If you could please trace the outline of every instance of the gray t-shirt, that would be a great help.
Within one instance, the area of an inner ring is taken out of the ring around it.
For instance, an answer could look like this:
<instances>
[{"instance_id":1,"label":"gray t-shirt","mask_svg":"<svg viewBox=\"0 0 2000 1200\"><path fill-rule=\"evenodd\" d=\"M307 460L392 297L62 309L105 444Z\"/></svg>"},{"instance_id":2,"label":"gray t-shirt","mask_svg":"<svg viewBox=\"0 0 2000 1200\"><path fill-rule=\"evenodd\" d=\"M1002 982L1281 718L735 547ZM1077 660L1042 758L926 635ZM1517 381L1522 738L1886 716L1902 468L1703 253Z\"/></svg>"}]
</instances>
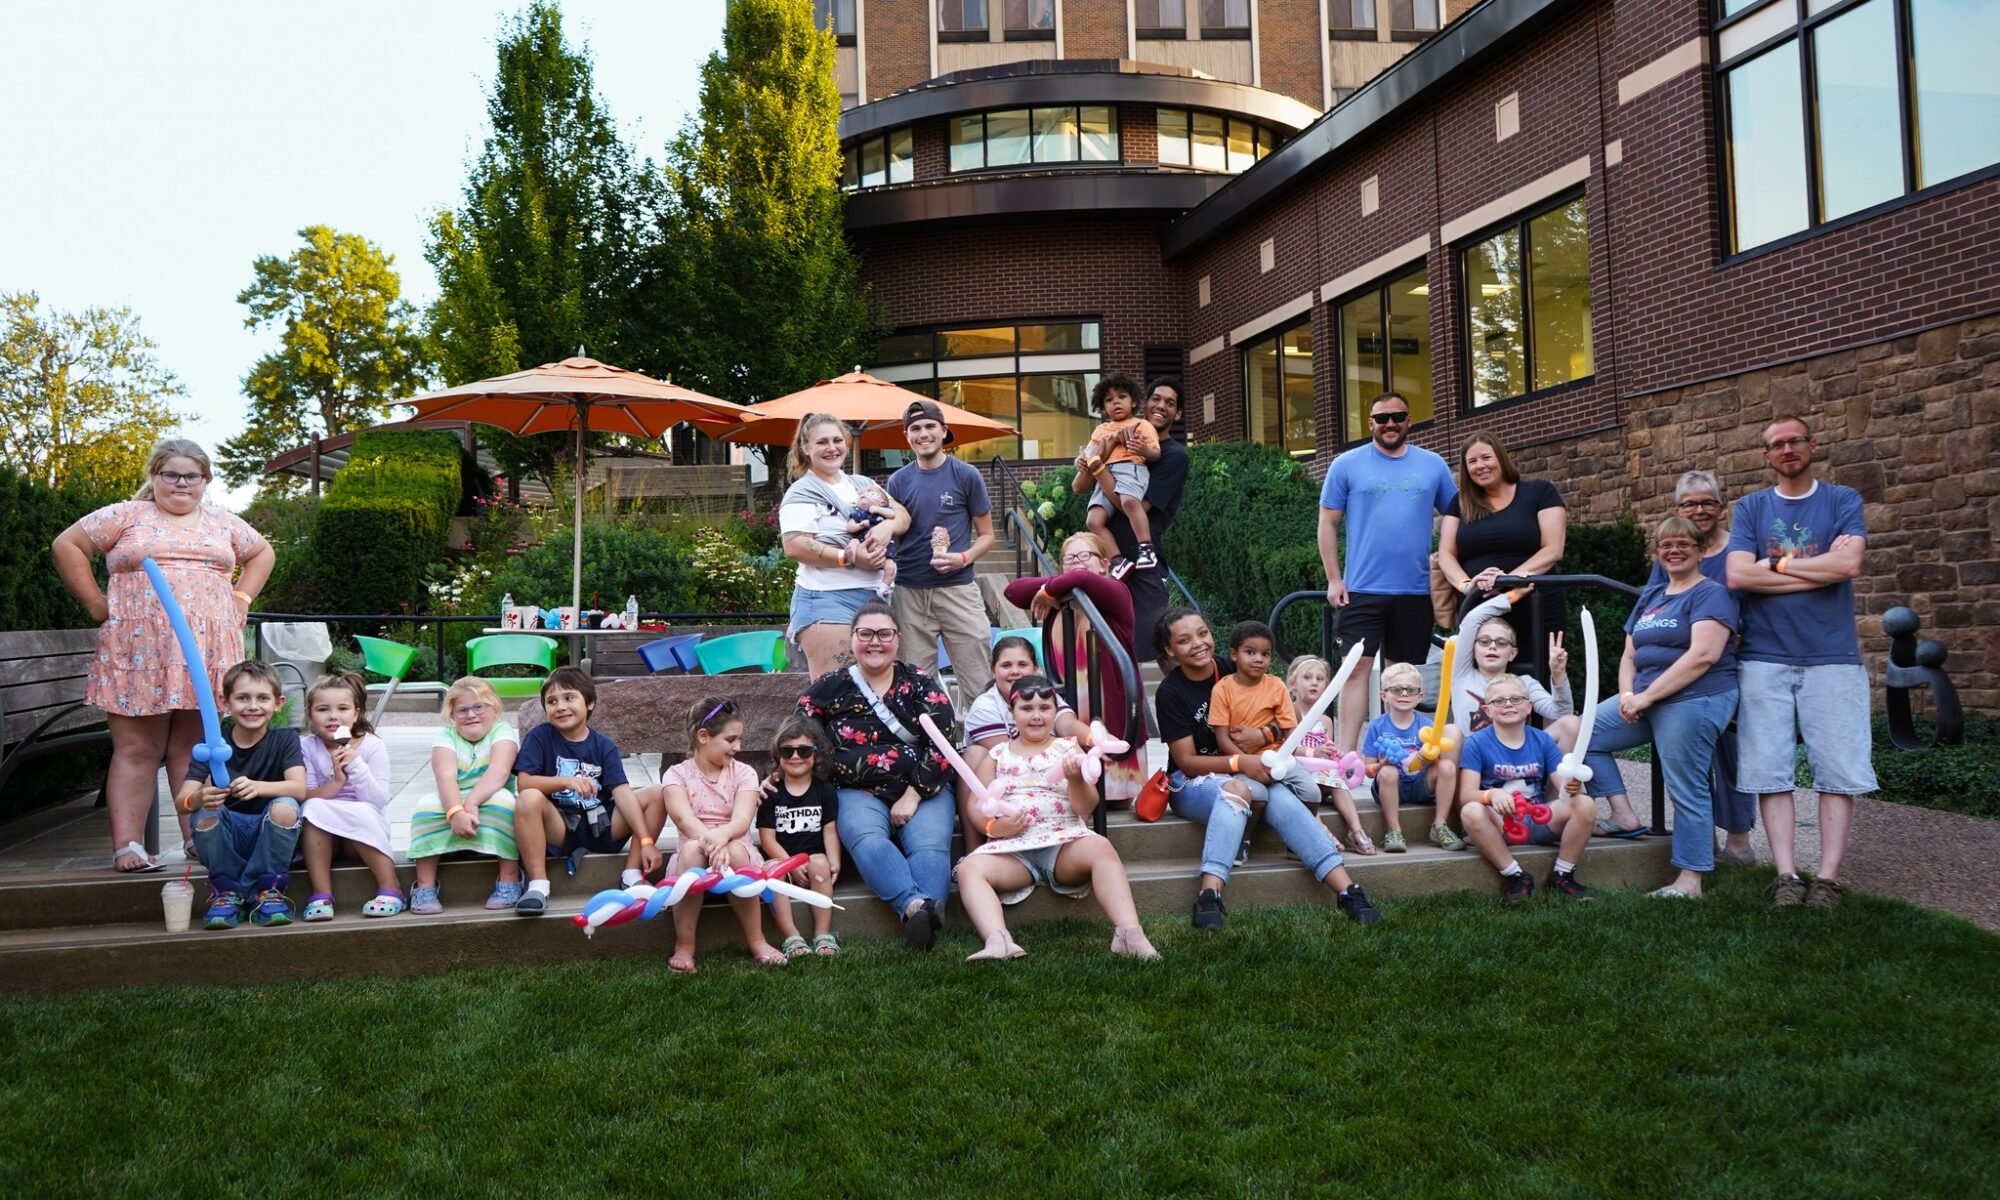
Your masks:
<instances>
[{"instance_id":1,"label":"gray t-shirt","mask_svg":"<svg viewBox=\"0 0 2000 1200\"><path fill-rule=\"evenodd\" d=\"M951 538L951 550L958 552L969 549L974 539L972 518L989 515L991 508L987 489L980 471L960 459L947 456L938 468L925 470L913 462L900 468L889 479L885 489L912 514L910 530L899 539L896 549L898 587L934 588L974 583L974 569L970 566L942 574L932 567L932 530L942 526Z\"/></svg>"}]
</instances>

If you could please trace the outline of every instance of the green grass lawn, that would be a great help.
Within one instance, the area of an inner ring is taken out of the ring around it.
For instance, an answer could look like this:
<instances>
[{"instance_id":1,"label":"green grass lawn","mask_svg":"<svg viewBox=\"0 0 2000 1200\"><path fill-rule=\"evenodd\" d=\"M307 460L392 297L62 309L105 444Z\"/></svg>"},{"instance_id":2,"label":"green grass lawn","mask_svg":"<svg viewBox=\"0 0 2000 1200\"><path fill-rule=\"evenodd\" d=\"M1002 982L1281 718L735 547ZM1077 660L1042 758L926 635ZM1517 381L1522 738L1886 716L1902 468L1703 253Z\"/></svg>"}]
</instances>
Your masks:
<instances>
[{"instance_id":1,"label":"green grass lawn","mask_svg":"<svg viewBox=\"0 0 2000 1200\"><path fill-rule=\"evenodd\" d=\"M1354 928L1329 907L1237 913L1221 937L1199 936L1176 918L1152 924L1165 962L1136 965L1102 953L1109 929L1092 921L1020 931L1031 956L1011 964L960 965L971 938L955 934L927 958L859 938L839 960L756 970L734 949L712 950L696 978L671 977L659 961L467 972L433 979L126 991L0 1003L0 1195L411 1196L604 1194L862 1196L1305 1195L1565 1197L1994 1196L1999 1189L2000 937L1902 903L1854 896L1839 914L1768 911L1759 900L1768 873L1731 872L1697 905L1608 893L1586 907L1543 898L1516 910L1470 894L1389 903L1376 930Z\"/></svg>"}]
</instances>

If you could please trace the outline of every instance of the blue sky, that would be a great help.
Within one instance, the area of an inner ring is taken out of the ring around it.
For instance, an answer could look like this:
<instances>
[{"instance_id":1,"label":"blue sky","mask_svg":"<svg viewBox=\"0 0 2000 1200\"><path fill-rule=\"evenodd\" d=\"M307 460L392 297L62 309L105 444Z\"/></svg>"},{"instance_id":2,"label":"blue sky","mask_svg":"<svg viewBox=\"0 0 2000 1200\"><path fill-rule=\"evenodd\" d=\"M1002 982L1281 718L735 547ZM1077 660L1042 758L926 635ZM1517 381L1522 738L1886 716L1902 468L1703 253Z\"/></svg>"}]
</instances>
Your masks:
<instances>
[{"instance_id":1,"label":"blue sky","mask_svg":"<svg viewBox=\"0 0 2000 1200\"><path fill-rule=\"evenodd\" d=\"M59 309L128 304L186 388L187 432L212 448L243 425L242 377L277 335L247 331L235 295L249 283L256 255L290 253L301 227L319 222L368 237L393 255L408 297L422 306L435 291L422 251L427 217L456 200L467 163L483 141L485 92L500 24L527 0L340 0L336 2L213 0L0 0L9 46L0 92L0 289L33 291ZM720 41L723 0L564 0L565 30L594 55L598 92L640 153L655 158L697 103L699 66Z\"/></svg>"}]
</instances>

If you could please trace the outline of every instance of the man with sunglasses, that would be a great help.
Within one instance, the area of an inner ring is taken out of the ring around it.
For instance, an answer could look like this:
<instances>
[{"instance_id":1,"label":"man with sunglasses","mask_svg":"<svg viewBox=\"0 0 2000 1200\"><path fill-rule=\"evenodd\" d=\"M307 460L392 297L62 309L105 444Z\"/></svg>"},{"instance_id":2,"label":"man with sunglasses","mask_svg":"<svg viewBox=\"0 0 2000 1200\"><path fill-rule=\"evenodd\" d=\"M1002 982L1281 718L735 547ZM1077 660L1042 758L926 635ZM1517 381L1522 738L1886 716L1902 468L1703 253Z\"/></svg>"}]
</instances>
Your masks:
<instances>
[{"instance_id":1,"label":"man with sunglasses","mask_svg":"<svg viewBox=\"0 0 2000 1200\"><path fill-rule=\"evenodd\" d=\"M1837 878L1853 817L1853 797L1876 789L1870 754L1869 682L1859 654L1852 581L1862 568L1866 534L1861 497L1854 489L1815 479L1810 466L1817 444L1804 420L1784 416L1763 431L1764 458L1779 478L1775 485L1737 500L1728 548L1727 578L1742 600L1738 714L1739 788L1758 794L1777 877L1769 893L1776 907L1837 908L1843 896ZM1821 862L1810 887L1799 877L1794 859L1794 799L1796 748L1804 743L1820 794Z\"/></svg>"},{"instance_id":2,"label":"man with sunglasses","mask_svg":"<svg viewBox=\"0 0 2000 1200\"><path fill-rule=\"evenodd\" d=\"M1451 470L1441 456L1407 442L1411 406L1404 396L1385 391L1370 404L1371 442L1341 454L1327 471L1320 498L1318 546L1328 582L1327 599L1337 609L1343 650L1360 639L1370 656L1380 651L1385 662L1424 663L1433 626L1429 580L1430 535L1434 518L1443 514L1458 494ZM1359 670L1347 681L1339 701L1338 747L1354 749L1366 713L1369 673ZM1344 519L1347 523L1346 569L1344 573L1337 534Z\"/></svg>"}]
</instances>

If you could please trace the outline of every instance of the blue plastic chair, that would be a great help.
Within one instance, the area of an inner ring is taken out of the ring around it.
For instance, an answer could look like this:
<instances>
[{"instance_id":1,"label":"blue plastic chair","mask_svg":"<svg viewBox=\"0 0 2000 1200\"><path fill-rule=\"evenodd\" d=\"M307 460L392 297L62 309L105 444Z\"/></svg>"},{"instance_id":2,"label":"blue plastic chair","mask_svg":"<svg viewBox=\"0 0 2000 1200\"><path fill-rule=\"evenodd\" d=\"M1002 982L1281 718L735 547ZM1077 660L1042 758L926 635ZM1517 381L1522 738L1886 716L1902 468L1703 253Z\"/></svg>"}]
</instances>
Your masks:
<instances>
[{"instance_id":1,"label":"blue plastic chair","mask_svg":"<svg viewBox=\"0 0 2000 1200\"><path fill-rule=\"evenodd\" d=\"M1005 630L994 629L992 636L992 644L996 644L1004 637L1017 636L1026 639L1034 650L1037 663L1044 671L1048 667L1043 641L1043 630L1039 625Z\"/></svg>"},{"instance_id":2,"label":"blue plastic chair","mask_svg":"<svg viewBox=\"0 0 2000 1200\"><path fill-rule=\"evenodd\" d=\"M702 672L711 675L739 672L766 673L784 671L788 664L782 632L777 630L761 630L702 640L694 647Z\"/></svg>"},{"instance_id":3,"label":"blue plastic chair","mask_svg":"<svg viewBox=\"0 0 2000 1200\"><path fill-rule=\"evenodd\" d=\"M668 673L673 672L692 673L699 666L693 652L694 645L702 640L704 635L694 634L662 638L640 645L636 651L651 673ZM688 653L686 659L681 658L683 649Z\"/></svg>"},{"instance_id":4,"label":"blue plastic chair","mask_svg":"<svg viewBox=\"0 0 2000 1200\"><path fill-rule=\"evenodd\" d=\"M953 670L953 665L949 654L941 636L938 637L937 644L937 668L940 672Z\"/></svg>"}]
</instances>

